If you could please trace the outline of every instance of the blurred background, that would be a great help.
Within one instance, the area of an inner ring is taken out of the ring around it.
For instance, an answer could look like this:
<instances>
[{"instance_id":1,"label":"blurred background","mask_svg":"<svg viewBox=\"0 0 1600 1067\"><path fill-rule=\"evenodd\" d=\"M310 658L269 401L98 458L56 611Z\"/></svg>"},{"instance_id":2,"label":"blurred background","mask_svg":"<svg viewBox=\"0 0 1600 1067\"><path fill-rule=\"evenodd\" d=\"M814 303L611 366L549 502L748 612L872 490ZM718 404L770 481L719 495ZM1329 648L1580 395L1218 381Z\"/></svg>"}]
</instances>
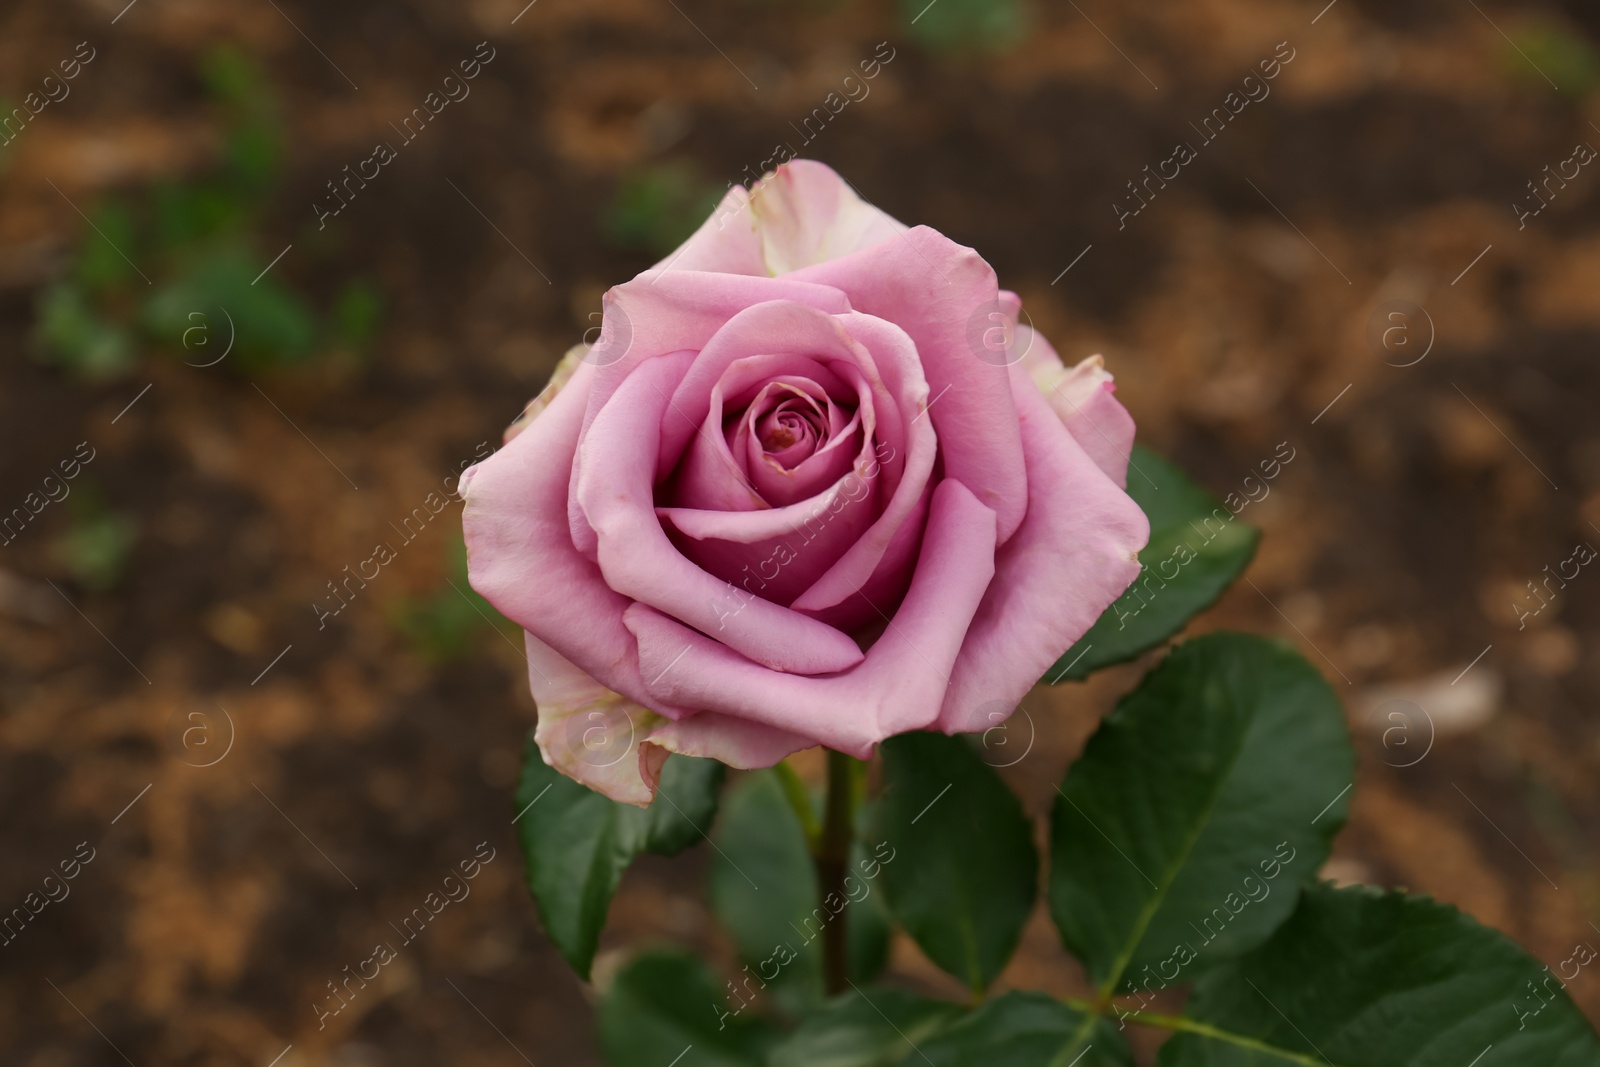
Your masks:
<instances>
[{"instance_id":1,"label":"blurred background","mask_svg":"<svg viewBox=\"0 0 1600 1067\"><path fill-rule=\"evenodd\" d=\"M453 476L489 449L568 346L597 324L601 293L669 253L727 188L791 153L828 161L877 206L979 248L1068 360L1103 351L1145 441L1220 495L1239 493L1265 540L1247 575L1199 625L1275 633L1299 645L1345 699L1361 757L1350 821L1324 874L1432 893L1513 936L1553 967L1582 943L1599 945L1600 573L1572 562L1600 542L1600 167L1600 9L1577 0L1513 5L1497 0L1076 0L388 0L9 0L0 17L0 904L31 916L0 934L0 1063L44 1067L90 1064L596 1064L591 998L544 939L520 876L511 797L532 709L515 631L467 588ZM599 980L629 946L668 941L731 957L703 905L704 844L677 860L641 859L614 903ZM1095 722L1143 670L1137 664L1030 697L1007 740L1024 753L1006 773L1038 815ZM348 1009L318 1025L330 988L482 842L494 856L471 886ZM1001 985L1084 990L1041 907ZM893 948L894 980L939 993L947 983L907 940ZM1568 991L1600 1020L1600 974L1583 972ZM43 878L66 863L77 875L43 900ZM1262 491L1261 463L1294 454Z\"/></svg>"}]
</instances>

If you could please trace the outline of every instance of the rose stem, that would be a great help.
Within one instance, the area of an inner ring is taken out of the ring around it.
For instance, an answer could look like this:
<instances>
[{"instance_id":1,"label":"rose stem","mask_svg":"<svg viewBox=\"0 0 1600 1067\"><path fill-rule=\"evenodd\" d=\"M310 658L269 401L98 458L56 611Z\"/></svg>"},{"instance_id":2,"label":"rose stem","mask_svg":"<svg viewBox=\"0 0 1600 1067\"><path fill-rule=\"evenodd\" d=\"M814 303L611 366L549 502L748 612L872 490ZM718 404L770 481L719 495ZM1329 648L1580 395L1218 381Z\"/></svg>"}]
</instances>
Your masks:
<instances>
[{"instance_id":1,"label":"rose stem","mask_svg":"<svg viewBox=\"0 0 1600 1067\"><path fill-rule=\"evenodd\" d=\"M807 786L790 764L785 760L780 762L773 768L785 797L800 823L804 836L808 854L814 857L818 849L821 835L821 826Z\"/></svg>"},{"instance_id":2,"label":"rose stem","mask_svg":"<svg viewBox=\"0 0 1600 1067\"><path fill-rule=\"evenodd\" d=\"M814 857L823 912L831 916L823 932L823 957L825 989L830 996L845 990L848 985L848 957L846 931L846 910L842 904L836 915L827 905L830 894L842 902L846 900L845 884L853 833L856 794L851 757L827 749L827 793L822 832Z\"/></svg>"}]
</instances>

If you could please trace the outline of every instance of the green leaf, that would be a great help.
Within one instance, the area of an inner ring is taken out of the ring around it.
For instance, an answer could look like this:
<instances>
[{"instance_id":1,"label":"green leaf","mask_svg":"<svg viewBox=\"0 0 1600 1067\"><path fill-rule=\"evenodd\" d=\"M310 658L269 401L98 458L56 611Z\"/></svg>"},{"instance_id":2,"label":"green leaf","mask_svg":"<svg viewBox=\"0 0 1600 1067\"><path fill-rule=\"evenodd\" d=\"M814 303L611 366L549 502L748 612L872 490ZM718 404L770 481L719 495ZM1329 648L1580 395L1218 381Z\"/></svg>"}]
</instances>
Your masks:
<instances>
[{"instance_id":1,"label":"green leaf","mask_svg":"<svg viewBox=\"0 0 1600 1067\"><path fill-rule=\"evenodd\" d=\"M211 50L202 64L201 72L211 97L221 107L226 123L224 151L232 184L242 192L259 193L268 189L279 171L284 153L283 138L278 104L270 84L259 66L244 54L228 45Z\"/></svg>"},{"instance_id":2,"label":"green leaf","mask_svg":"<svg viewBox=\"0 0 1600 1067\"><path fill-rule=\"evenodd\" d=\"M316 320L305 301L273 276L282 266L262 277L271 257L258 259L241 247L225 247L200 254L186 263L176 278L160 286L142 309L144 326L181 354L186 352L185 343L190 329L201 323L210 333L208 348L182 357L198 364L218 357L231 341L234 346L230 363L255 366L302 361L311 354L316 340Z\"/></svg>"},{"instance_id":3,"label":"green leaf","mask_svg":"<svg viewBox=\"0 0 1600 1067\"><path fill-rule=\"evenodd\" d=\"M923 1063L917 1054L917 1047L963 1013L960 1005L926 998L903 990L888 988L867 988L841 994L815 1015L808 1018L771 1054L769 1067L896 1067L901 1064Z\"/></svg>"},{"instance_id":4,"label":"green leaf","mask_svg":"<svg viewBox=\"0 0 1600 1067\"><path fill-rule=\"evenodd\" d=\"M1600 81L1600 56L1583 34L1572 32L1570 26L1560 21L1535 17L1513 30L1507 40L1509 47L1501 52L1501 64L1516 80L1544 91L1548 85L1554 84L1562 94L1579 99L1588 95Z\"/></svg>"},{"instance_id":5,"label":"green leaf","mask_svg":"<svg viewBox=\"0 0 1600 1067\"><path fill-rule=\"evenodd\" d=\"M616 803L625 824L636 823L640 850L667 856L675 855L706 837L716 818L719 791L726 774L726 767L716 760L674 755L664 765L657 788L657 799L649 808L643 809Z\"/></svg>"},{"instance_id":6,"label":"green leaf","mask_svg":"<svg viewBox=\"0 0 1600 1067\"><path fill-rule=\"evenodd\" d=\"M270 93L263 73L258 65L247 55L231 45L220 45L208 52L201 62L201 75L210 96L220 104L245 110L257 109Z\"/></svg>"},{"instance_id":7,"label":"green leaf","mask_svg":"<svg viewBox=\"0 0 1600 1067\"><path fill-rule=\"evenodd\" d=\"M929 733L907 733L883 742L883 787L876 835L894 849L882 870L891 913L934 963L979 993L993 981L1014 951L1036 895L1037 860L1030 827L1021 805L992 768L983 762L962 739Z\"/></svg>"},{"instance_id":8,"label":"green leaf","mask_svg":"<svg viewBox=\"0 0 1600 1067\"><path fill-rule=\"evenodd\" d=\"M1141 446L1134 445L1126 490L1144 511L1151 525L1150 541L1138 556L1143 569L1138 579L1048 671L1044 680L1050 683L1081 679L1102 667L1125 662L1158 645L1181 631L1190 618L1212 605L1245 568L1255 552L1260 532L1235 518L1230 510L1185 476L1181 470Z\"/></svg>"},{"instance_id":9,"label":"green leaf","mask_svg":"<svg viewBox=\"0 0 1600 1067\"><path fill-rule=\"evenodd\" d=\"M1067 773L1052 815L1049 905L1066 946L1081 958L1101 990L1166 987L1260 944L1292 911L1300 888L1311 881L1329 854L1332 836L1343 823L1354 760L1340 704L1318 672L1292 649L1254 636L1214 633L1180 645L1115 707Z\"/></svg>"},{"instance_id":10,"label":"green leaf","mask_svg":"<svg viewBox=\"0 0 1600 1067\"><path fill-rule=\"evenodd\" d=\"M76 279L88 292L96 294L144 281L129 258L139 254L138 236L132 215L126 206L114 200L108 200L95 208L91 232L84 232L74 273Z\"/></svg>"},{"instance_id":11,"label":"green leaf","mask_svg":"<svg viewBox=\"0 0 1600 1067\"><path fill-rule=\"evenodd\" d=\"M282 137L275 123L268 121L247 121L230 130L225 143L225 153L235 184L248 193L264 193L269 189L280 169L283 156Z\"/></svg>"},{"instance_id":12,"label":"green leaf","mask_svg":"<svg viewBox=\"0 0 1600 1067\"><path fill-rule=\"evenodd\" d=\"M717 207L725 191L704 177L694 165L682 160L650 165L631 172L624 177L602 221L607 236L618 245L629 248L641 248L657 253L668 253L690 236Z\"/></svg>"},{"instance_id":13,"label":"green leaf","mask_svg":"<svg viewBox=\"0 0 1600 1067\"><path fill-rule=\"evenodd\" d=\"M936 5L923 0L900 0L901 26L923 45L936 51L965 52L1006 50L1021 42L1030 34L1031 20L1023 0L944 0Z\"/></svg>"},{"instance_id":14,"label":"green leaf","mask_svg":"<svg viewBox=\"0 0 1600 1067\"><path fill-rule=\"evenodd\" d=\"M332 318L336 333L343 342L357 349L363 349L373 340L382 322L383 304L381 292L372 281L364 279L356 279L347 284L340 292L333 309Z\"/></svg>"},{"instance_id":15,"label":"green leaf","mask_svg":"<svg viewBox=\"0 0 1600 1067\"><path fill-rule=\"evenodd\" d=\"M157 187L152 195L156 245L163 253L170 253L221 234L239 234L248 224L247 206L241 198L217 183L172 183Z\"/></svg>"},{"instance_id":16,"label":"green leaf","mask_svg":"<svg viewBox=\"0 0 1600 1067\"><path fill-rule=\"evenodd\" d=\"M1296 914L1261 948L1205 976L1186 1009L1211 1034L1180 1033L1160 1050L1160 1067L1423 1067L1592 1067L1600 1062L1600 1037L1561 988L1561 979L1504 936L1446 905L1424 898L1365 887L1338 889L1322 884L1305 890Z\"/></svg>"},{"instance_id":17,"label":"green leaf","mask_svg":"<svg viewBox=\"0 0 1600 1067\"><path fill-rule=\"evenodd\" d=\"M874 850L871 854L865 841L857 840L851 846L851 870L846 881L846 894L859 893L848 907L847 948L847 968L851 979L859 983L871 982L887 966L893 922L885 896L874 884L875 876L882 868Z\"/></svg>"},{"instance_id":18,"label":"green leaf","mask_svg":"<svg viewBox=\"0 0 1600 1067\"><path fill-rule=\"evenodd\" d=\"M709 867L707 889L713 911L732 937L741 957L787 1011L807 1010L822 995L820 922L806 924L818 902L817 882L799 822L771 771L745 775L724 798L714 839L718 847Z\"/></svg>"},{"instance_id":19,"label":"green leaf","mask_svg":"<svg viewBox=\"0 0 1600 1067\"><path fill-rule=\"evenodd\" d=\"M84 293L74 282L63 282L46 289L39 299L37 334L45 360L62 366L88 380L106 380L126 374L135 363L134 346L125 331L106 322L90 305Z\"/></svg>"},{"instance_id":20,"label":"green leaf","mask_svg":"<svg viewBox=\"0 0 1600 1067\"><path fill-rule=\"evenodd\" d=\"M884 966L890 926L875 876L882 866L871 862L862 843L853 845L852 871L846 885L849 901L837 915L821 905L816 874L799 821L775 772L761 771L744 776L724 797L714 840L717 846L708 875L708 892L714 913L729 931L750 974L768 987L767 991L785 1011L796 1014L814 1009L823 999L822 929L832 921L846 921L851 977L858 982L870 980Z\"/></svg>"},{"instance_id":21,"label":"green leaf","mask_svg":"<svg viewBox=\"0 0 1600 1067\"><path fill-rule=\"evenodd\" d=\"M1130 1051L1116 1024L1105 1018L1089 1016L1038 992L1013 991L991 1000L921 1045L922 1055L936 1067L963 1067L980 1064L984 1067L1067 1067L1133 1067Z\"/></svg>"},{"instance_id":22,"label":"green leaf","mask_svg":"<svg viewBox=\"0 0 1600 1067\"><path fill-rule=\"evenodd\" d=\"M516 795L518 832L525 859L525 876L548 935L579 976L588 978L607 910L624 871L638 853L646 851L670 855L697 841L715 815L716 793L726 769L715 760L670 756L663 768L656 800L647 810L619 804L546 766L530 734L525 751L523 773Z\"/></svg>"},{"instance_id":23,"label":"green leaf","mask_svg":"<svg viewBox=\"0 0 1600 1067\"><path fill-rule=\"evenodd\" d=\"M51 542L51 555L66 568L80 585L92 591L106 591L120 584L124 576L129 555L137 538L137 523L127 515L106 511L75 516L71 528Z\"/></svg>"},{"instance_id":24,"label":"green leaf","mask_svg":"<svg viewBox=\"0 0 1600 1067\"><path fill-rule=\"evenodd\" d=\"M700 961L675 952L652 952L637 957L622 970L603 998L598 1013L599 1035L606 1062L612 1067L667 1067L681 1060L692 1067L762 1067L766 1050L776 1037L766 1023L751 1015L732 1011L713 973ZM683 1056L692 1047L692 1055Z\"/></svg>"}]
</instances>

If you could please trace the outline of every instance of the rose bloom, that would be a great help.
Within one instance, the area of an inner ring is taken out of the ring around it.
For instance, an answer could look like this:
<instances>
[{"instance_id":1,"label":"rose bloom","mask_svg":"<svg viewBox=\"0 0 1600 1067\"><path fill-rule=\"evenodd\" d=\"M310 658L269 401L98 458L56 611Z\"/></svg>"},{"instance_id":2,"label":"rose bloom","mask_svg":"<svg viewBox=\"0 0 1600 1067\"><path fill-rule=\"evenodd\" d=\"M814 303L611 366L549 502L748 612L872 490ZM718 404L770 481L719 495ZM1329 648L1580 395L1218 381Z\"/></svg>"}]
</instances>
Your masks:
<instances>
[{"instance_id":1,"label":"rose bloom","mask_svg":"<svg viewBox=\"0 0 1600 1067\"><path fill-rule=\"evenodd\" d=\"M606 293L600 337L567 353L550 382L507 433L506 446L461 477L471 584L523 630L538 719L535 738L548 765L621 802L649 804L668 753L679 752L755 769L816 744L866 759L880 739L911 730L970 732L992 729L1136 577L1148 520L1123 490L1134 427L1097 355L1066 368L1045 340L1017 319L1021 304L977 253L926 227L908 228L862 200L825 164L793 160L749 189L733 187L715 213L668 260Z\"/></svg>"}]
</instances>

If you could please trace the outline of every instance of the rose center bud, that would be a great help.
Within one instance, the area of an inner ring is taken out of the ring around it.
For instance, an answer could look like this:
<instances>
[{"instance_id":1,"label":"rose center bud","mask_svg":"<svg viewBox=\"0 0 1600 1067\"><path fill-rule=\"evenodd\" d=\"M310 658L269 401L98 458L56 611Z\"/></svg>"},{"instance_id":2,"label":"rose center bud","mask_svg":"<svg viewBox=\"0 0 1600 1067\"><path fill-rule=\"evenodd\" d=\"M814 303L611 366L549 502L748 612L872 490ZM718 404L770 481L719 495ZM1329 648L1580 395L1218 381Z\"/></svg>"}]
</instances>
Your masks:
<instances>
[{"instance_id":1,"label":"rose center bud","mask_svg":"<svg viewBox=\"0 0 1600 1067\"><path fill-rule=\"evenodd\" d=\"M787 402L759 420L758 436L764 451L786 468L793 467L797 461L813 453L817 447L826 442L828 435L827 425L817 412L797 410L792 405L799 402Z\"/></svg>"},{"instance_id":2,"label":"rose center bud","mask_svg":"<svg viewBox=\"0 0 1600 1067\"><path fill-rule=\"evenodd\" d=\"M810 381L771 381L754 397L738 419L744 423L745 431L759 448L762 461L784 472L792 472L827 446L838 429L849 423L853 408L835 401L825 390Z\"/></svg>"},{"instance_id":3,"label":"rose center bud","mask_svg":"<svg viewBox=\"0 0 1600 1067\"><path fill-rule=\"evenodd\" d=\"M886 453L878 448L876 408L871 381L851 363L789 354L778 356L753 355L734 362L710 390L704 423L684 442L682 454L656 488L657 510L673 546L696 566L751 596L786 606L817 582L871 526L900 482L901 467L880 472Z\"/></svg>"}]
</instances>

